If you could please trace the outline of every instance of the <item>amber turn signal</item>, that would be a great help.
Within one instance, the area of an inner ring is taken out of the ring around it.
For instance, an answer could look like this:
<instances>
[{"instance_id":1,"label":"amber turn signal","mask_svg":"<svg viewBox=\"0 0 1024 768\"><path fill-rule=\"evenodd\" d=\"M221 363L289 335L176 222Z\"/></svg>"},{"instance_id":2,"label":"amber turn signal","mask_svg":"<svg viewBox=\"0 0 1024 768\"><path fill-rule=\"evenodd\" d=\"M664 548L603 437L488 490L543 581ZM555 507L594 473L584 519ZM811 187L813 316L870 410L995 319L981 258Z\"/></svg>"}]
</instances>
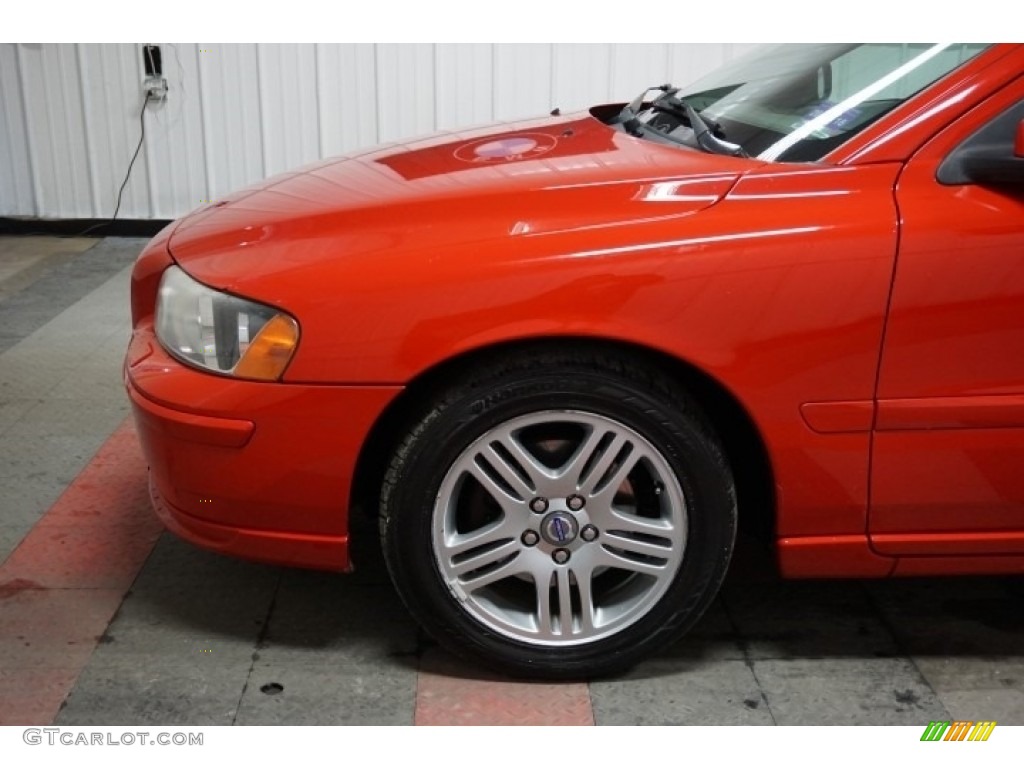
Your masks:
<instances>
[{"instance_id":1,"label":"amber turn signal","mask_svg":"<svg viewBox=\"0 0 1024 768\"><path fill-rule=\"evenodd\" d=\"M267 322L249 345L232 372L236 376L253 379L272 381L277 380L282 376L296 349L299 337L299 330L297 322L289 316L279 313Z\"/></svg>"}]
</instances>

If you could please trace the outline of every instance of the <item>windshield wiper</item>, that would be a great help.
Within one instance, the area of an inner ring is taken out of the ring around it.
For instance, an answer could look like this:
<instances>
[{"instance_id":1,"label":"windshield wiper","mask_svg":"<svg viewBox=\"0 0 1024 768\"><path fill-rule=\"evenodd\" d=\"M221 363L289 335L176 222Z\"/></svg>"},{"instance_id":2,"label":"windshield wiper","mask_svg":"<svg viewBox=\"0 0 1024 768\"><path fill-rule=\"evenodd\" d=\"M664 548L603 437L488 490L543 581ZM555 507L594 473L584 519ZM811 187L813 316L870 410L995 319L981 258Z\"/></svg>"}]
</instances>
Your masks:
<instances>
[{"instance_id":1,"label":"windshield wiper","mask_svg":"<svg viewBox=\"0 0 1024 768\"><path fill-rule=\"evenodd\" d=\"M623 109L617 119L632 135L641 136L645 127L639 120L638 115L643 106L645 96L652 90L662 91L662 95L658 96L648 107L652 109L667 112L687 122L694 133L694 139L700 148L711 153L742 157L750 157L741 146L718 137L709 125L690 104L676 96L679 89L668 84L647 88ZM673 138L664 133L660 133L667 138Z\"/></svg>"},{"instance_id":2,"label":"windshield wiper","mask_svg":"<svg viewBox=\"0 0 1024 768\"><path fill-rule=\"evenodd\" d=\"M643 106L644 99L649 92L653 90L659 90L665 93L673 88L670 84L664 84L647 88L621 110L618 116L611 123L622 123L625 129L632 135L639 137L643 135L643 124L638 120L638 115Z\"/></svg>"},{"instance_id":3,"label":"windshield wiper","mask_svg":"<svg viewBox=\"0 0 1024 768\"><path fill-rule=\"evenodd\" d=\"M716 136L707 123L690 104L675 96L679 88L670 88L652 102L652 108L672 112L679 116L684 115L694 133L697 144L707 152L742 157L749 156L740 145L727 141ZM683 115L678 114L681 109Z\"/></svg>"}]
</instances>

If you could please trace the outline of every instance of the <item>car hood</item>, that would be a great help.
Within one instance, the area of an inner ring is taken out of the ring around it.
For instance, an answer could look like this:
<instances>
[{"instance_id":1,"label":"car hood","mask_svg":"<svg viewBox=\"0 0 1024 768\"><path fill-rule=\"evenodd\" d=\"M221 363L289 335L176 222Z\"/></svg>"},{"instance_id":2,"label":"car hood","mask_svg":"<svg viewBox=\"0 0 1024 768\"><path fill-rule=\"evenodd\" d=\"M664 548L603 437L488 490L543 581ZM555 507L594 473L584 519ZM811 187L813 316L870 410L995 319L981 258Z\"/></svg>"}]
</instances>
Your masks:
<instances>
[{"instance_id":1,"label":"car hood","mask_svg":"<svg viewBox=\"0 0 1024 768\"><path fill-rule=\"evenodd\" d=\"M362 154L328 160L268 179L194 212L178 222L168 245L173 257L197 278L217 287L244 291L248 282L298 268L304 271L319 262L379 254L415 253L433 259L450 249L469 245L485 249L488 242L520 237L531 244L520 253L555 253L587 246L587 242L629 241L629 225L688 216L719 201L743 172L762 163L659 144L616 131L585 112L574 115L433 136L422 140L377 148Z\"/></svg>"}]
</instances>

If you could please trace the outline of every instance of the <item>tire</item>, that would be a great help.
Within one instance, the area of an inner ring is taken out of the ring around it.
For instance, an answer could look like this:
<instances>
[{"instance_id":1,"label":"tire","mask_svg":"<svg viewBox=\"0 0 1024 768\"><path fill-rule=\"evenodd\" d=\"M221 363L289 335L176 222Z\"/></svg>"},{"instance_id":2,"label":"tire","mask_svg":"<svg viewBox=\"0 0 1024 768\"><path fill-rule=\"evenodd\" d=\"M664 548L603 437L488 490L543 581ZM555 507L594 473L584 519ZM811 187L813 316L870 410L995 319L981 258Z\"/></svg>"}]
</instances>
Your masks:
<instances>
[{"instance_id":1,"label":"tire","mask_svg":"<svg viewBox=\"0 0 1024 768\"><path fill-rule=\"evenodd\" d=\"M436 395L394 452L382 489L381 518L382 546L391 576L402 599L423 627L446 648L514 675L550 679L582 679L621 671L678 638L697 621L717 593L732 553L737 517L734 483L719 442L698 407L674 382L638 360L582 350L529 354L472 372Z\"/></svg>"}]
</instances>

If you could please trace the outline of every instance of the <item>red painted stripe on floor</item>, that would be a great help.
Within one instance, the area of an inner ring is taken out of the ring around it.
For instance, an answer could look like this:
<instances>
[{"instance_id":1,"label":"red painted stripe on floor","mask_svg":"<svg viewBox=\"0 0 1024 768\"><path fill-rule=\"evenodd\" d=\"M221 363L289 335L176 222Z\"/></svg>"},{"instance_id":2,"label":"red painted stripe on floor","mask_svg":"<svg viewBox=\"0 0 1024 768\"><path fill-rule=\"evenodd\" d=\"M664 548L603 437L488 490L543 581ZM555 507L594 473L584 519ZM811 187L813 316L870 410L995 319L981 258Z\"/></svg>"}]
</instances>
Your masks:
<instances>
[{"instance_id":1,"label":"red painted stripe on floor","mask_svg":"<svg viewBox=\"0 0 1024 768\"><path fill-rule=\"evenodd\" d=\"M466 677L466 668L440 651L431 651L423 656L418 679L415 713L415 725L594 725L594 719L588 686L584 683L546 683L516 682L495 677Z\"/></svg>"},{"instance_id":2,"label":"red painted stripe on floor","mask_svg":"<svg viewBox=\"0 0 1024 768\"><path fill-rule=\"evenodd\" d=\"M0 687L0 725L45 725L51 723L163 529L149 506L146 479L146 468L131 421L126 419L0 567Z\"/></svg>"}]
</instances>

